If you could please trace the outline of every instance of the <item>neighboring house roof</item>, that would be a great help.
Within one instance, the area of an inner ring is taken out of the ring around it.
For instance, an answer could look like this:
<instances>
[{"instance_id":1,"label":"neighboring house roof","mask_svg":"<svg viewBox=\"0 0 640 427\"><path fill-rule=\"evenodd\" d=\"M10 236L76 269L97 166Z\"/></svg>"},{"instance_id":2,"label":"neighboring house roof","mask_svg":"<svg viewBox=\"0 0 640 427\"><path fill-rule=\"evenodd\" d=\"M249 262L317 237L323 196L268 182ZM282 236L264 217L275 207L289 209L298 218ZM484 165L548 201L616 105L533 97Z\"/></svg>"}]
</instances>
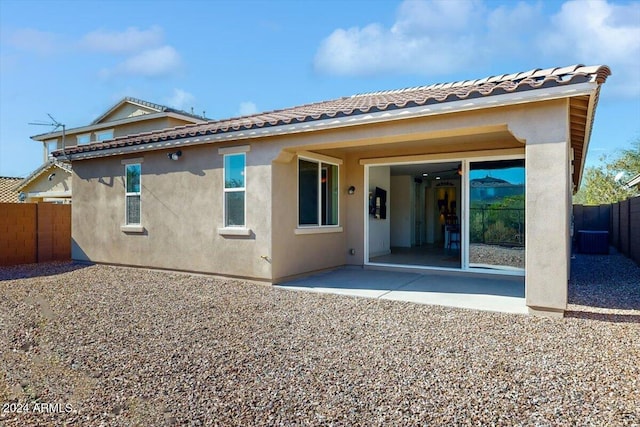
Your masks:
<instances>
[{"instance_id":1,"label":"neighboring house roof","mask_svg":"<svg viewBox=\"0 0 640 427\"><path fill-rule=\"evenodd\" d=\"M18 192L14 190L14 186L22 180L22 178L10 177L0 177L0 203L18 203Z\"/></svg>"},{"instance_id":2,"label":"neighboring house roof","mask_svg":"<svg viewBox=\"0 0 640 427\"><path fill-rule=\"evenodd\" d=\"M211 119L166 106L130 97L125 97L88 125L84 126L65 129L66 135L79 134L96 130L110 128L129 123L147 120L154 118L168 116L194 123L205 123ZM126 104L130 104L142 107L148 111L144 114L139 114L112 120L107 120L112 114ZM62 136L62 130L32 136L31 139L38 141L42 141L57 138Z\"/></svg>"},{"instance_id":3,"label":"neighboring house roof","mask_svg":"<svg viewBox=\"0 0 640 427\"><path fill-rule=\"evenodd\" d=\"M206 120L211 120L204 117L204 112L202 116L191 113L181 110L172 108L167 106L146 101L131 97L125 97L111 108L92 122L91 125L94 125L100 123L112 113L126 103L135 104L146 107L157 112L170 112L193 118L199 121Z\"/></svg>"},{"instance_id":4,"label":"neighboring house roof","mask_svg":"<svg viewBox=\"0 0 640 427\"><path fill-rule=\"evenodd\" d=\"M60 169L71 174L72 170L71 165L66 163L61 162L54 159L50 159L35 170L25 178L16 183L15 184L13 189L17 192L21 191L32 182L40 176L44 174L50 174L52 169Z\"/></svg>"},{"instance_id":5,"label":"neighboring house roof","mask_svg":"<svg viewBox=\"0 0 640 427\"><path fill-rule=\"evenodd\" d=\"M392 113L399 110L403 112L415 107L420 108L423 115L444 112L460 111L500 105L479 102L486 98L516 94L521 95L510 99L510 103L518 103L570 97L576 97L571 113L571 140L579 167L573 183L578 184L584 161L583 157L590 135L599 87L611 73L607 66L592 66L574 65L568 67L530 70L526 72L495 76L480 79L363 94L241 117L190 125L120 137L109 141L67 148L64 153L78 159L114 154L112 150L148 144L135 150L167 148L167 142L189 139L189 143L198 144L250 138L274 134L279 130L283 133L303 132L315 129L328 129L357 123L355 119L368 117L377 113ZM528 92L542 90L548 92L548 97L525 97ZM568 90L568 86L575 88L580 84L588 84L583 92ZM444 109L456 101L460 101L455 108ZM378 114L377 120L391 119ZM62 152L54 152L54 156L60 156Z\"/></svg>"},{"instance_id":6,"label":"neighboring house roof","mask_svg":"<svg viewBox=\"0 0 640 427\"><path fill-rule=\"evenodd\" d=\"M634 177L626 184L627 188L631 188L635 186L639 186L640 184L640 174L639 174Z\"/></svg>"}]
</instances>

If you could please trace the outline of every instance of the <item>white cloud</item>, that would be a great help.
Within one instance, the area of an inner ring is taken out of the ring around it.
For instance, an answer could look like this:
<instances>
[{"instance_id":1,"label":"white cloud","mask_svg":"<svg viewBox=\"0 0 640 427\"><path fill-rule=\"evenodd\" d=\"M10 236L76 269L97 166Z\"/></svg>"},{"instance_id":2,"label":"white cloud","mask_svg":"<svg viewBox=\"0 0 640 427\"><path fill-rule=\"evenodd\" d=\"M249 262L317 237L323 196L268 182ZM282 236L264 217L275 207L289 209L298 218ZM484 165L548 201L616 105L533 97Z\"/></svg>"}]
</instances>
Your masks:
<instances>
[{"instance_id":1,"label":"white cloud","mask_svg":"<svg viewBox=\"0 0 640 427\"><path fill-rule=\"evenodd\" d=\"M112 69L104 69L99 73L103 77L111 77L114 75L134 75L146 77L160 77L174 74L182 68L182 60L178 52L172 46L162 46L162 47L146 50L128 58L123 62L119 64Z\"/></svg>"},{"instance_id":2,"label":"white cloud","mask_svg":"<svg viewBox=\"0 0 640 427\"><path fill-rule=\"evenodd\" d=\"M119 53L125 53L138 52L145 49L158 46L162 43L163 37L163 29L157 26L153 26L146 30L140 30L135 27L130 27L123 31L107 31L100 29L86 34L82 39L81 45L86 48L92 51L121 54Z\"/></svg>"},{"instance_id":3,"label":"white cloud","mask_svg":"<svg viewBox=\"0 0 640 427\"><path fill-rule=\"evenodd\" d=\"M61 38L58 34L38 30L30 28L14 30L8 37L8 43L15 48L26 51L34 52L39 54L48 55L54 54L59 52L63 44Z\"/></svg>"},{"instance_id":4,"label":"white cloud","mask_svg":"<svg viewBox=\"0 0 640 427\"><path fill-rule=\"evenodd\" d=\"M452 73L476 62L480 56L478 40L474 33L483 10L482 4L476 1L469 2L440 0L431 2L421 1L405 1L399 8L395 24L388 29L376 23L370 24L362 28L338 29L323 41L315 57L315 67L322 72L330 74L359 75L368 75L392 72L431 75Z\"/></svg>"},{"instance_id":5,"label":"white cloud","mask_svg":"<svg viewBox=\"0 0 640 427\"><path fill-rule=\"evenodd\" d=\"M541 2L505 3L492 9L492 4L480 0L462 1L445 1L406 0L399 6L394 24L388 27L375 23L347 29L338 28L321 42L314 59L314 67L318 72L326 74L356 76L391 74L416 74L426 76L447 75L465 71L469 68L477 69L507 62L518 68L503 70L509 72L553 65L564 66L579 62L587 65L608 64L613 72L607 91L622 91L631 96L640 96L640 2L619 4L601 0L567 0L555 15L544 17Z\"/></svg>"},{"instance_id":6,"label":"white cloud","mask_svg":"<svg viewBox=\"0 0 640 427\"><path fill-rule=\"evenodd\" d=\"M259 112L257 108L256 104L250 101L245 101L247 102L242 102L240 103L239 112L238 112L240 116L250 115L255 114Z\"/></svg>"},{"instance_id":7,"label":"white cloud","mask_svg":"<svg viewBox=\"0 0 640 427\"><path fill-rule=\"evenodd\" d=\"M540 50L549 57L566 59L578 63L603 63L611 66L613 73L610 83L614 90L632 96L640 96L640 2L623 5L611 4L604 0L580 1L572 0L564 3L560 11L552 17L550 27L538 41Z\"/></svg>"},{"instance_id":8,"label":"white cloud","mask_svg":"<svg viewBox=\"0 0 640 427\"><path fill-rule=\"evenodd\" d=\"M180 89L175 88L172 95L167 101L167 104L172 107L178 109L187 111L194 106L195 100L195 96L190 93Z\"/></svg>"}]
</instances>

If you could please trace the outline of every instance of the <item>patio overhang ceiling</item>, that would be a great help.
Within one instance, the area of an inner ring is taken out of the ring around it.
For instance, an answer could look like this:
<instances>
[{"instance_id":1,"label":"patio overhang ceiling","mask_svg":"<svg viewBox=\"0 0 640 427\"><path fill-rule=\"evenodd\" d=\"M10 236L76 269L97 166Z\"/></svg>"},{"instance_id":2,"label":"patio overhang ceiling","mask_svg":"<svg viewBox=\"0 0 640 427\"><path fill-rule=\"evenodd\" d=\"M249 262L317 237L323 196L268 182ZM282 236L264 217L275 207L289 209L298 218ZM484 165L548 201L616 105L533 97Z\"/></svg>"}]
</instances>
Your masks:
<instances>
[{"instance_id":1,"label":"patio overhang ceiling","mask_svg":"<svg viewBox=\"0 0 640 427\"><path fill-rule=\"evenodd\" d=\"M372 137L365 134L362 138L347 140L337 137L335 142L323 142L285 148L277 161L290 161L298 151L310 151L320 153L336 152L336 151L348 153L367 151L376 151L381 153L392 151L400 153L404 156L413 153L422 155L427 154L456 153L519 148L524 150L524 142L516 138L509 130L507 124L468 128L452 129L426 133L381 135Z\"/></svg>"}]
</instances>

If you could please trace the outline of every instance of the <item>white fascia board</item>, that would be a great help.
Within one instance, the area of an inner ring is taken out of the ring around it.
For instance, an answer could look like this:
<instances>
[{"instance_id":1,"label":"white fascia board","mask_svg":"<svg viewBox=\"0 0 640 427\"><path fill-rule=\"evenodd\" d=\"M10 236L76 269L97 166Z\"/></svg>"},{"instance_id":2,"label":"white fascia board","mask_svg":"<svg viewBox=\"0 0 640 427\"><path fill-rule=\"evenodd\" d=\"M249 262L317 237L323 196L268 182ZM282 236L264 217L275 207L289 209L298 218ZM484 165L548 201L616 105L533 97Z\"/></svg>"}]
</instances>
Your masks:
<instances>
[{"instance_id":1,"label":"white fascia board","mask_svg":"<svg viewBox=\"0 0 640 427\"><path fill-rule=\"evenodd\" d=\"M124 154L143 151L151 151L183 146L198 145L217 142L234 141L239 141L261 137L295 134L330 129L334 129L367 124L378 123L444 114L537 102L594 94L598 87L596 82L586 82L573 85L531 90L464 100L383 111L379 112L291 124L287 124L264 128L246 129L203 136L188 137L169 141L153 142L137 145L85 152L70 155L70 160L78 160Z\"/></svg>"},{"instance_id":2,"label":"white fascia board","mask_svg":"<svg viewBox=\"0 0 640 427\"><path fill-rule=\"evenodd\" d=\"M66 129L65 133L67 137L85 133L90 133L94 131L112 129L121 125L133 123L152 119L156 119L164 117L169 117L192 122L194 124L206 123L207 120L199 119L172 112L158 112L129 117L123 119L74 128ZM33 135L30 139L37 141L45 141L54 138L62 137L62 131L57 131L52 133Z\"/></svg>"},{"instance_id":3,"label":"white fascia board","mask_svg":"<svg viewBox=\"0 0 640 427\"><path fill-rule=\"evenodd\" d=\"M633 178L626 184L627 188L630 188L640 184L640 174L639 174Z\"/></svg>"},{"instance_id":4,"label":"white fascia board","mask_svg":"<svg viewBox=\"0 0 640 427\"><path fill-rule=\"evenodd\" d=\"M53 198L66 197L71 197L73 193L69 190L64 190L66 191L50 191L32 192L28 192L26 193L28 197L36 198L47 197Z\"/></svg>"}]
</instances>

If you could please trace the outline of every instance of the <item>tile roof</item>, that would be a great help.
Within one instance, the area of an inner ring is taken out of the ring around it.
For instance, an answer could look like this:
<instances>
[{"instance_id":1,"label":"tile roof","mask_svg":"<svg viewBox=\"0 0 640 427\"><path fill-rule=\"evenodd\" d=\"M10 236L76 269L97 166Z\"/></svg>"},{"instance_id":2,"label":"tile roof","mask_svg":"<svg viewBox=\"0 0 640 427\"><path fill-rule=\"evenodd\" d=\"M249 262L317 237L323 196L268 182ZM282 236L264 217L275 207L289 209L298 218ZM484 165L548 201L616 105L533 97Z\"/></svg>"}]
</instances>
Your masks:
<instances>
[{"instance_id":1,"label":"tile roof","mask_svg":"<svg viewBox=\"0 0 640 427\"><path fill-rule=\"evenodd\" d=\"M186 125L164 130L148 132L121 137L109 141L67 148L65 152L71 154L174 140L185 138L322 120L399 109L457 101L590 82L603 83L611 73L609 68L603 65L595 66L574 65L565 67L532 70L524 72L494 76L486 78L402 89L359 94L342 98L246 116L191 125ZM58 156L63 153L57 152L53 156Z\"/></svg>"},{"instance_id":2,"label":"tile roof","mask_svg":"<svg viewBox=\"0 0 640 427\"><path fill-rule=\"evenodd\" d=\"M22 180L22 178L8 177L0 177L0 203L18 203L18 192L13 189L14 186Z\"/></svg>"}]
</instances>

